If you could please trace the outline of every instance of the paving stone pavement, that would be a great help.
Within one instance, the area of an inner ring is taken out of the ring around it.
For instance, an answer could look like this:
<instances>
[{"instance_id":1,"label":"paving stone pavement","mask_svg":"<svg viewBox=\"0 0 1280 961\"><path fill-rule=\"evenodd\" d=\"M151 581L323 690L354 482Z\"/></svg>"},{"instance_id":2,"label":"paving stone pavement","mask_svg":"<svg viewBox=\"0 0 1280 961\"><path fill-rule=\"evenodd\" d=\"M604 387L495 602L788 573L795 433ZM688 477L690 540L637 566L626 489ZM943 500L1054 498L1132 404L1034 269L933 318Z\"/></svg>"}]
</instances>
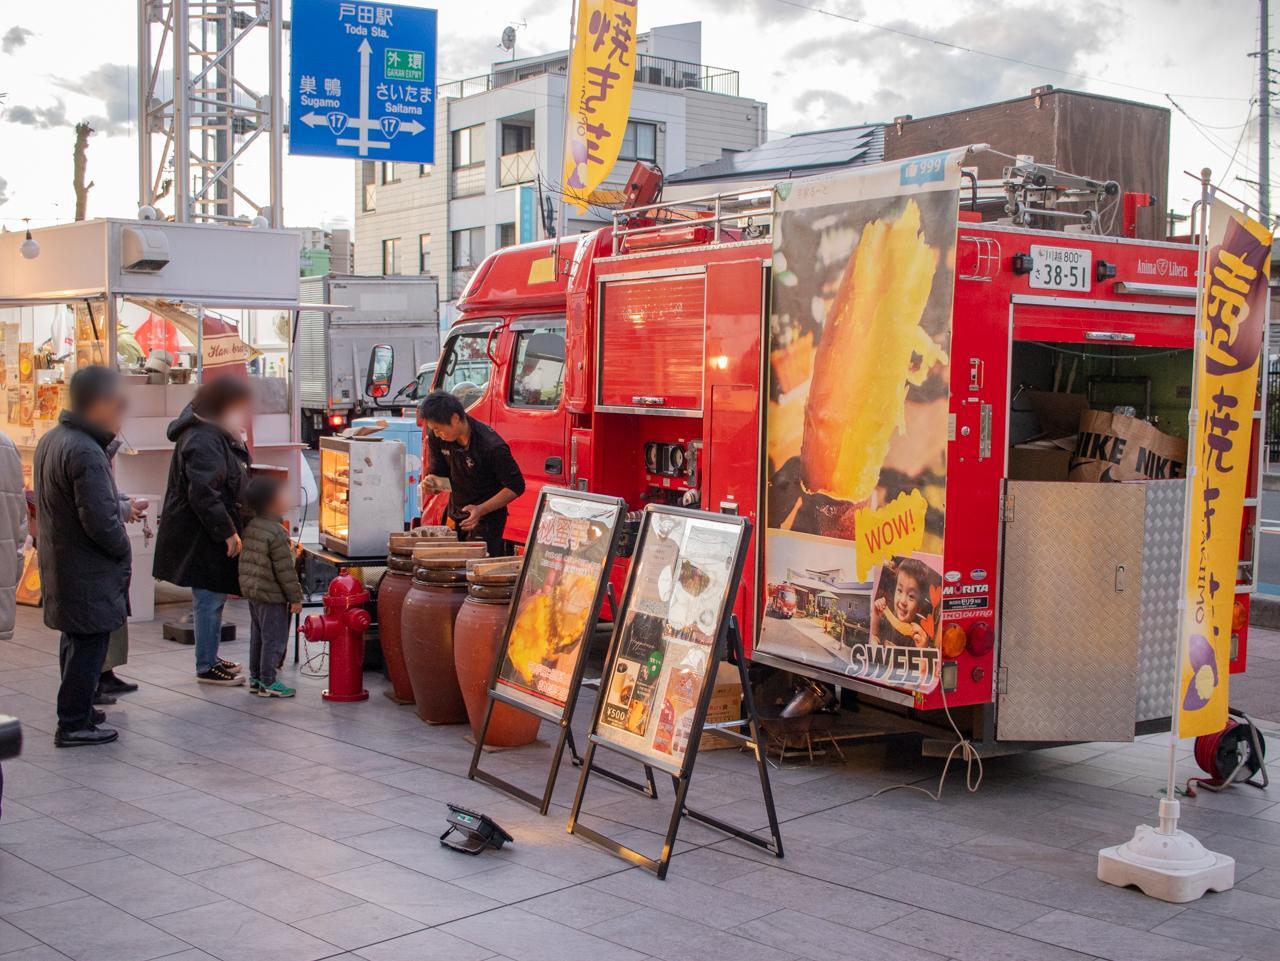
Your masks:
<instances>
[{"instance_id":1,"label":"paving stone pavement","mask_svg":"<svg viewBox=\"0 0 1280 961\"><path fill-rule=\"evenodd\" d=\"M1162 736L1121 745L1088 743L988 762L980 791L970 795L954 770L940 804L914 791L874 792L903 781L932 787L942 769L909 739L863 744L839 764L793 765L772 774L787 855L782 861L695 823L684 824L667 881L661 882L563 831L577 773L566 761L549 817L464 778L471 752L464 727L428 727L381 695L385 682L369 674L369 702L331 705L319 699L324 681L285 672L300 694L295 701L262 700L239 689L201 687L194 682L191 650L159 639L159 623L133 626L127 675L143 687L107 712L122 738L110 747L61 751L52 748L57 638L40 625L39 611L21 608L15 638L0 644L0 712L20 716L27 738L22 758L5 764L0 844L0 961L208 961L486 961L717 961L1083 961L1280 961L1280 790L1243 789L1184 801L1184 825L1213 847L1238 858L1237 887L1183 908L1095 881L1096 851L1153 817L1166 743ZM689 803L760 828L765 818L749 759L731 750L699 757ZM589 821L656 855L668 807L594 779L587 797ZM515 835L515 844L471 859L440 847L445 799L482 809ZM1255 630L1251 639L1252 675L1237 687L1240 704L1280 722L1280 634ZM550 754L545 743L486 756L487 767L515 781L537 784ZM246 606L233 602L227 612L246 636ZM1195 773L1184 743L1179 776ZM225 656L244 657L244 640L223 648Z\"/></svg>"}]
</instances>

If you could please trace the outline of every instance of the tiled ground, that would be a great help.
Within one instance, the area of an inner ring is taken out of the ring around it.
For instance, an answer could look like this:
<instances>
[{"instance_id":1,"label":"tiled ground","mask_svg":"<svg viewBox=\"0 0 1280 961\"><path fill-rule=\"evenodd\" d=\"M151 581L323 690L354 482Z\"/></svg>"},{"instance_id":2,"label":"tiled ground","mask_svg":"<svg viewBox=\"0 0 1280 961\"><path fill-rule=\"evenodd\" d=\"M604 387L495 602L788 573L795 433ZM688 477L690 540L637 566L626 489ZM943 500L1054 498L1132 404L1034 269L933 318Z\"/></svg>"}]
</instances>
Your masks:
<instances>
[{"instance_id":1,"label":"tiled ground","mask_svg":"<svg viewBox=\"0 0 1280 961\"><path fill-rule=\"evenodd\" d=\"M314 959L600 961L658 958L670 961L842 961L1077 961L1280 960L1280 789L1204 795L1185 804L1185 827L1239 861L1237 889L1180 908L1094 881L1096 850L1126 837L1154 809L1165 747L1159 741L1074 747L989 762L980 792L967 795L954 771L941 804L909 790L871 797L877 789L906 780L932 785L940 765L919 759L909 744L863 746L842 766L792 767L773 775L788 855L781 861L687 823L667 882L661 882L564 833L566 805L577 779L566 766L552 816L545 818L462 777L471 753L460 728L428 728L377 694L366 704L328 705L319 700L320 681L303 679L295 702L263 701L236 689L198 688L191 676L191 651L159 640L155 629L136 629L128 673L144 687L108 713L123 737L109 748L55 751L51 744L55 637L39 627L38 612L23 609L17 639L0 645L0 712L21 716L29 738L22 759L5 765L5 800L0 832L0 961L147 961L310 961ZM731 751L701 755L690 802L756 826L764 820L749 763ZM587 801L595 823L654 852L666 807L593 782ZM467 803L494 815L517 839L509 848L473 859L439 847L444 799ZM1280 634L1253 637L1254 679L1238 689L1257 713L1280 720ZM489 756L488 767L533 784L547 761L546 745ZM243 657L243 641L225 652Z\"/></svg>"}]
</instances>

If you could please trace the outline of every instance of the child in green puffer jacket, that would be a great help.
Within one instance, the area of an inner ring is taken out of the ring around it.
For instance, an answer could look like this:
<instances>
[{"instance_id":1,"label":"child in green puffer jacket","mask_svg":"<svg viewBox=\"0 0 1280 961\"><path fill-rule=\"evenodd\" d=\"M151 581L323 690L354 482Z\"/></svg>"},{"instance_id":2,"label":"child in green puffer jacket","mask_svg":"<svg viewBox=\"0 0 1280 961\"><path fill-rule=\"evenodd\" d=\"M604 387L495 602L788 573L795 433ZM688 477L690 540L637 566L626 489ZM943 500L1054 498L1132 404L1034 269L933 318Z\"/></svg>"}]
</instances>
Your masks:
<instances>
[{"instance_id":1,"label":"child in green puffer jacket","mask_svg":"<svg viewBox=\"0 0 1280 961\"><path fill-rule=\"evenodd\" d=\"M291 615L301 612L302 590L295 568L292 544L280 518L289 508L283 483L271 476L258 476L247 485L244 500L252 515L243 533L239 567L240 593L249 600L251 617L249 670L249 692L262 697L293 697L296 692L276 678L277 666L282 662L287 643Z\"/></svg>"}]
</instances>

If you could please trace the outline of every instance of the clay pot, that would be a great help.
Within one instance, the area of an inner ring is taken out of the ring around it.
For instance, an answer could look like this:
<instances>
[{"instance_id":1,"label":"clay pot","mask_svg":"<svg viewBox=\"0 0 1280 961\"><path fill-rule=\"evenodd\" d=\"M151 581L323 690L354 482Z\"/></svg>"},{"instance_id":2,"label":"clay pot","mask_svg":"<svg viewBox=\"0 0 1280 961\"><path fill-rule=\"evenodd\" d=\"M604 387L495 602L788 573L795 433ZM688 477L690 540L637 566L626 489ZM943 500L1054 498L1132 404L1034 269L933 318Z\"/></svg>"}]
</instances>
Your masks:
<instances>
[{"instance_id":1,"label":"clay pot","mask_svg":"<svg viewBox=\"0 0 1280 961\"><path fill-rule=\"evenodd\" d=\"M407 558L392 554L387 559L387 570L380 584L377 597L377 609L380 641L388 677L392 685L391 690L384 692L388 698L399 704L410 704L415 701L402 647L401 622L403 602L408 594L412 583L412 563Z\"/></svg>"},{"instance_id":2,"label":"clay pot","mask_svg":"<svg viewBox=\"0 0 1280 961\"><path fill-rule=\"evenodd\" d=\"M417 567L410 589L402 605L401 620L401 645L413 693L416 713L425 722L431 724L453 724L466 722L467 717L454 666L454 624L466 596L466 582L434 583L426 578L427 571Z\"/></svg>"},{"instance_id":3,"label":"clay pot","mask_svg":"<svg viewBox=\"0 0 1280 961\"><path fill-rule=\"evenodd\" d=\"M454 655L457 676L474 736L478 739L487 705L489 683L502 641L511 601L513 585L472 584L456 621ZM496 747L513 747L531 743L536 739L540 724L540 717L496 701L484 743Z\"/></svg>"}]
</instances>

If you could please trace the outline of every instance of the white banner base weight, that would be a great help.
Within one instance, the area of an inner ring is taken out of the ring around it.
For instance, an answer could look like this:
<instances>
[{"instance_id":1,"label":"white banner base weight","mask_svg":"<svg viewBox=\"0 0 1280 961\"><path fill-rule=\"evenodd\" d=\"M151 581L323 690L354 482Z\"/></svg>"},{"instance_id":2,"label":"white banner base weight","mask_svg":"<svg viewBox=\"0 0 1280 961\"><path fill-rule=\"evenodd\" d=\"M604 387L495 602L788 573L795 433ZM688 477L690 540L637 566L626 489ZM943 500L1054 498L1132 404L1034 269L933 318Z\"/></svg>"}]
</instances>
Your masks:
<instances>
[{"instance_id":1,"label":"white banner base weight","mask_svg":"<svg viewBox=\"0 0 1280 961\"><path fill-rule=\"evenodd\" d=\"M1234 885L1235 860L1229 856L1209 851L1193 836L1176 828L1178 805L1177 800L1161 799L1160 804L1161 828L1139 825L1131 841L1099 850L1097 876L1100 880L1120 887L1135 886L1148 896L1173 903L1185 903L1199 899L1208 891L1227 891Z\"/></svg>"}]
</instances>

